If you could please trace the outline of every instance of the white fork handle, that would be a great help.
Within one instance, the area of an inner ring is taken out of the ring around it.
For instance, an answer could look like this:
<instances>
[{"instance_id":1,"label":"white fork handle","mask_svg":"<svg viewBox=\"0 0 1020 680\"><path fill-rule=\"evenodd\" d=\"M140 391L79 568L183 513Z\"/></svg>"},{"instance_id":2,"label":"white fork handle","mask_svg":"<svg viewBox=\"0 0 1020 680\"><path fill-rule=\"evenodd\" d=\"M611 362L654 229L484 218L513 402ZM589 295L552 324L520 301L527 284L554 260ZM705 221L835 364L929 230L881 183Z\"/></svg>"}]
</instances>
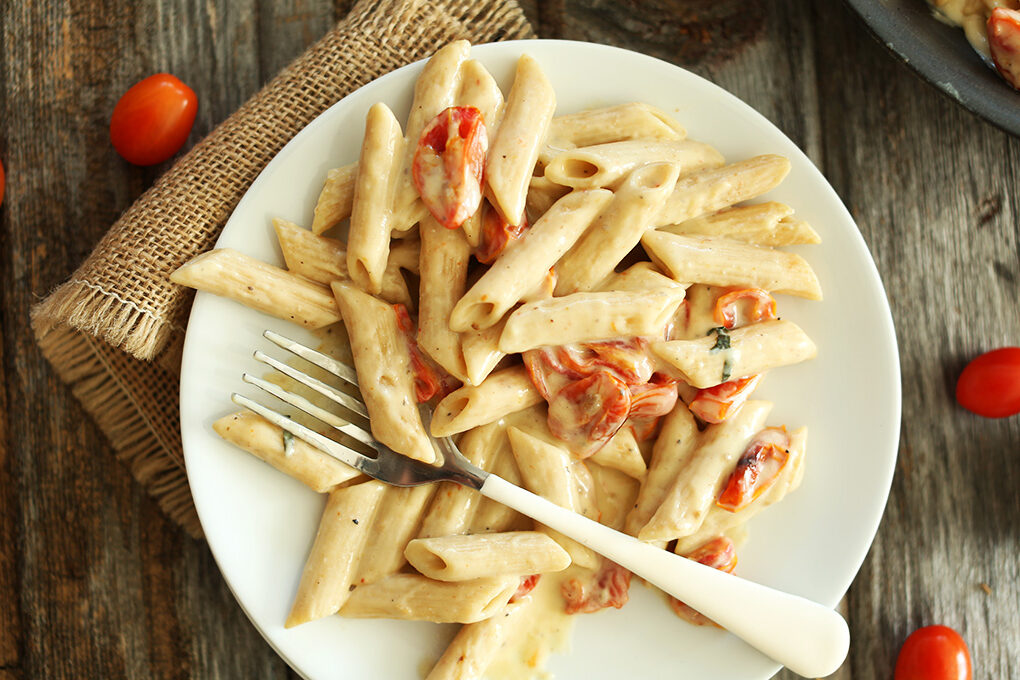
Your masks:
<instances>
[{"instance_id":1,"label":"white fork handle","mask_svg":"<svg viewBox=\"0 0 1020 680\"><path fill-rule=\"evenodd\" d=\"M837 612L804 598L772 589L695 562L640 541L554 504L491 473L481 488L482 494L512 508L589 547L692 607L766 655L802 676L819 679L836 671L846 657L849 644L849 632L846 622Z\"/></svg>"}]
</instances>

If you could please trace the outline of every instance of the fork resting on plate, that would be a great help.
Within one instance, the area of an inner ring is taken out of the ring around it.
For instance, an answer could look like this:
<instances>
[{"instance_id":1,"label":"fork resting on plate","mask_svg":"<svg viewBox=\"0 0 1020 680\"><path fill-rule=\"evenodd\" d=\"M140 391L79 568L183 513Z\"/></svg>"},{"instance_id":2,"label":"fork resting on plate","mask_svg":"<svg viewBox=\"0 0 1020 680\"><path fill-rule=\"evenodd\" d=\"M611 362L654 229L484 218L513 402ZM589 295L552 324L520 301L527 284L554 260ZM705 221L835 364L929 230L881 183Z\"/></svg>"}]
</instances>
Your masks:
<instances>
[{"instance_id":1,"label":"fork resting on plate","mask_svg":"<svg viewBox=\"0 0 1020 680\"><path fill-rule=\"evenodd\" d=\"M671 595L679 599L769 657L801 675L814 678L832 674L844 661L850 644L847 624L838 613L820 604L737 577L663 550L558 506L468 462L449 437L434 438L441 460L435 466L405 457L378 442L364 429L273 383L245 373L243 379L351 437L375 452L375 457L360 453L240 394L232 394L232 401L253 411L302 440L371 477L396 486L413 486L439 481L451 481L469 487L585 545ZM360 416L369 417L362 401L257 350L255 358ZM264 332L266 339L357 387L357 374L350 366L271 331ZM431 416L430 408L424 404L419 407L427 430Z\"/></svg>"}]
</instances>

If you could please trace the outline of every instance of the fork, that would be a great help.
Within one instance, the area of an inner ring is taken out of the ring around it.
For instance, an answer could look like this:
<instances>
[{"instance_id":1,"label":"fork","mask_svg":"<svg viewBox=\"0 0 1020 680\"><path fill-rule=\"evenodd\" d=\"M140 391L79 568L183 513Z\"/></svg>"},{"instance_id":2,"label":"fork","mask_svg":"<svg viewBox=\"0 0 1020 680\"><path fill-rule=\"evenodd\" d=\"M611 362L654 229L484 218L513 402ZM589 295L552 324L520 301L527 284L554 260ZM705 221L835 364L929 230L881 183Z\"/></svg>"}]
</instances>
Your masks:
<instances>
[{"instance_id":1,"label":"fork","mask_svg":"<svg viewBox=\"0 0 1020 680\"><path fill-rule=\"evenodd\" d=\"M375 440L369 432L306 399L262 378L245 373L242 379L375 450L375 457L360 453L238 393L231 395L234 403L250 409L286 431L373 478L397 486L412 486L439 481L450 481L478 490L482 495L499 502L583 544L697 610L768 657L803 676L815 678L831 675L845 660L850 640L847 624L838 613L818 603L734 576L643 542L559 506L468 462L449 437L433 438L442 459L438 465L426 464L401 455ZM367 420L368 412L362 401L258 350L254 358ZM267 329L264 338L357 388L358 382L354 368ZM431 409L425 403L419 408L427 431L431 420Z\"/></svg>"}]
</instances>

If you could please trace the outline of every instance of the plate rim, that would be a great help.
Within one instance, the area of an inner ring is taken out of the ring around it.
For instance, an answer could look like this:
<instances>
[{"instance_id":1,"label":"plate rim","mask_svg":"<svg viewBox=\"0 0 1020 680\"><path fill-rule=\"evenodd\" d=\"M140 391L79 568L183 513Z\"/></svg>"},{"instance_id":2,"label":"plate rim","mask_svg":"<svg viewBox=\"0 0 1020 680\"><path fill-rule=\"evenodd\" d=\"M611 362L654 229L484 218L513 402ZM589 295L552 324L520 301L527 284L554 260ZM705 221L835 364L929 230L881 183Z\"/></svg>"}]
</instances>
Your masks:
<instances>
[{"instance_id":1,"label":"plate rim","mask_svg":"<svg viewBox=\"0 0 1020 680\"><path fill-rule=\"evenodd\" d=\"M1014 90L991 68L987 65L970 45L961 28L944 23L935 16L936 11L924 0L917 0L906 5L899 3L897 12L886 0L844 0L863 22L871 36L923 81L970 112L1005 132L1020 137L1020 91ZM962 46L956 53L970 53L967 57L961 56L947 60L930 39L924 39L920 27L953 32L952 38ZM973 79L972 74L955 67L963 62L978 67L971 71L988 73Z\"/></svg>"}]
</instances>

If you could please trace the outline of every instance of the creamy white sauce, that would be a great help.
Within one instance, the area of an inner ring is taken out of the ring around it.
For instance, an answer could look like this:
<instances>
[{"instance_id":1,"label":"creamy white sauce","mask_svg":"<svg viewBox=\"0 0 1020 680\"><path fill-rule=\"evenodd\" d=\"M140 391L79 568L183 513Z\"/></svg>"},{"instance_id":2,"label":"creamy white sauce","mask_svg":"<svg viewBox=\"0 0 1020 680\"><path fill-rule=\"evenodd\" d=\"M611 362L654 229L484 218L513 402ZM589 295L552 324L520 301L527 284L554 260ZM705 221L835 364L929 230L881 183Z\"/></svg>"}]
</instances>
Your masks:
<instances>
[{"instance_id":1,"label":"creamy white sauce","mask_svg":"<svg viewBox=\"0 0 1020 680\"><path fill-rule=\"evenodd\" d=\"M543 575L529 597L534 598L525 625L518 626L510 635L484 675L485 680L547 680L553 677L545 668L546 661L552 652L569 652L570 635L574 624L574 616L566 614L560 588L563 581L573 575L574 568L569 568L563 572Z\"/></svg>"}]
</instances>

